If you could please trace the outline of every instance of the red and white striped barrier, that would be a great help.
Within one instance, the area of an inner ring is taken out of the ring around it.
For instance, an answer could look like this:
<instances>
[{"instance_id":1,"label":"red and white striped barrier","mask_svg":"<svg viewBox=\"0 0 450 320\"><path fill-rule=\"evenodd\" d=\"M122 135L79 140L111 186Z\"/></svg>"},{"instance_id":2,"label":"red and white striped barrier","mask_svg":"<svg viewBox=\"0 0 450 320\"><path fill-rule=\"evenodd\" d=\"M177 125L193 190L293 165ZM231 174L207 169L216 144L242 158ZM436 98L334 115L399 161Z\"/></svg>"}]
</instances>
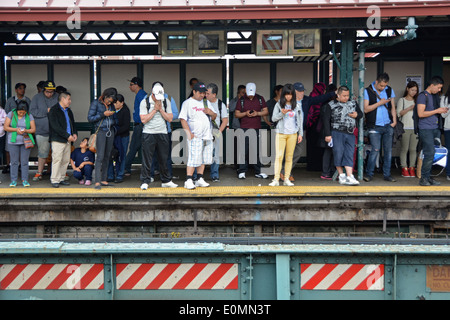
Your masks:
<instances>
[{"instance_id":1,"label":"red and white striped barrier","mask_svg":"<svg viewBox=\"0 0 450 320\"><path fill-rule=\"evenodd\" d=\"M304 290L384 290L384 265L364 264L301 264L301 289Z\"/></svg>"},{"instance_id":2,"label":"red and white striped barrier","mask_svg":"<svg viewBox=\"0 0 450 320\"><path fill-rule=\"evenodd\" d=\"M167 264L163 263L156 263L154 264L117 264L116 269L116 285L119 290L134 290L138 289L145 290L171 289L174 290L195 289L216 290L220 289L225 290L234 290L238 289L238 264L216 263L171 263Z\"/></svg>"},{"instance_id":3,"label":"red and white striped barrier","mask_svg":"<svg viewBox=\"0 0 450 320\"><path fill-rule=\"evenodd\" d=\"M0 290L77 290L96 290L104 288L104 268L103 264L4 264L0 266Z\"/></svg>"}]
</instances>

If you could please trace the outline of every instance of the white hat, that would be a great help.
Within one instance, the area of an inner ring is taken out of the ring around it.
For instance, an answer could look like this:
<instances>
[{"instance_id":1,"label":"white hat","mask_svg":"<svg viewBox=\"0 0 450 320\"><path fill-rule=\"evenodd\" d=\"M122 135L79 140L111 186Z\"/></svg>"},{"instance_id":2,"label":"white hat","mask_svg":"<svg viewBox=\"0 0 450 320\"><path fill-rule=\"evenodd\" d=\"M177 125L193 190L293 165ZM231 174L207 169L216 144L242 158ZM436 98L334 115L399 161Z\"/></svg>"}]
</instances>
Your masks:
<instances>
[{"instance_id":1,"label":"white hat","mask_svg":"<svg viewBox=\"0 0 450 320\"><path fill-rule=\"evenodd\" d=\"M164 91L163 87L159 84L155 84L155 85L152 90L152 94L154 95L156 100L164 100Z\"/></svg>"},{"instance_id":2,"label":"white hat","mask_svg":"<svg viewBox=\"0 0 450 320\"><path fill-rule=\"evenodd\" d=\"M256 92L256 87L255 83L247 83L246 88L246 92L247 96L255 96Z\"/></svg>"}]
</instances>

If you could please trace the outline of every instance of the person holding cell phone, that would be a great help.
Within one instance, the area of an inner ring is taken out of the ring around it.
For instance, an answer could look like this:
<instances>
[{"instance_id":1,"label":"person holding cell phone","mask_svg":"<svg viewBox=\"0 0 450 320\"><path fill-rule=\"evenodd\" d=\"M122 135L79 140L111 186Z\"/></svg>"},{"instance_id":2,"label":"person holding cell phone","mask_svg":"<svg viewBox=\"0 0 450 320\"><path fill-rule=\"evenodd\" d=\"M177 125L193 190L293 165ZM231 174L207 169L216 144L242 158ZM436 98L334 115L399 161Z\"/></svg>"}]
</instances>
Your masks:
<instances>
[{"instance_id":1,"label":"person holding cell phone","mask_svg":"<svg viewBox=\"0 0 450 320\"><path fill-rule=\"evenodd\" d=\"M253 165L256 177L264 179L268 178L267 174L261 172L261 164L259 158L259 131L261 128L261 117L268 115L268 109L264 98L256 93L256 86L253 82L246 85L246 95L240 99L237 103L234 116L240 120L240 127L246 132L249 130L256 130L256 152L257 158L256 163L252 164ZM237 171L239 179L245 179L249 163L249 148L250 144L249 139L249 135L245 135L245 160L243 163L239 163L239 167ZM253 140L251 146L255 145Z\"/></svg>"},{"instance_id":2,"label":"person holding cell phone","mask_svg":"<svg viewBox=\"0 0 450 320\"><path fill-rule=\"evenodd\" d=\"M359 185L359 181L355 179L352 173L353 167L353 157L355 149L355 139L353 134L358 122L363 117L363 113L355 100L349 100L350 96L349 88L345 86L341 86L338 91L336 100L332 101L325 106L323 121L325 136L325 142L332 146L334 162L339 175L339 183L346 185Z\"/></svg>"}]
</instances>

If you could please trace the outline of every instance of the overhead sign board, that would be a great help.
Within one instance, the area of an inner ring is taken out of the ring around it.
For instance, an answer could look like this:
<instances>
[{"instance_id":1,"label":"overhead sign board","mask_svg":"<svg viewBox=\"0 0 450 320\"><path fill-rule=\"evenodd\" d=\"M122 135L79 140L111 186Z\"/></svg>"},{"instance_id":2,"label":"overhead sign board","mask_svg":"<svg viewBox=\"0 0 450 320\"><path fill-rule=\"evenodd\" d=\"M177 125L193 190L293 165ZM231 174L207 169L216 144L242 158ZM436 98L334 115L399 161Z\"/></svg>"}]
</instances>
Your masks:
<instances>
[{"instance_id":1,"label":"overhead sign board","mask_svg":"<svg viewBox=\"0 0 450 320\"><path fill-rule=\"evenodd\" d=\"M225 31L200 31L198 32L194 32L193 41L193 52L194 56L223 56L226 51L226 42Z\"/></svg>"},{"instance_id":2,"label":"overhead sign board","mask_svg":"<svg viewBox=\"0 0 450 320\"><path fill-rule=\"evenodd\" d=\"M164 56L192 56L193 53L192 48L192 36L193 36L191 31L176 31L172 32L161 32L159 35L159 46L160 54Z\"/></svg>"},{"instance_id":3,"label":"overhead sign board","mask_svg":"<svg viewBox=\"0 0 450 320\"><path fill-rule=\"evenodd\" d=\"M256 55L263 56L319 56L321 53L321 34L320 29L300 29L296 30L291 30L287 31L281 30L265 30L257 31L255 47L256 45Z\"/></svg>"},{"instance_id":4,"label":"overhead sign board","mask_svg":"<svg viewBox=\"0 0 450 320\"><path fill-rule=\"evenodd\" d=\"M288 32L285 30L263 30L257 31L256 44L256 55L270 56L275 55L287 55L288 39Z\"/></svg>"},{"instance_id":5,"label":"overhead sign board","mask_svg":"<svg viewBox=\"0 0 450 320\"><path fill-rule=\"evenodd\" d=\"M319 29L301 29L297 30L289 30L289 50L288 54L294 56L319 56L321 52L321 34Z\"/></svg>"}]
</instances>

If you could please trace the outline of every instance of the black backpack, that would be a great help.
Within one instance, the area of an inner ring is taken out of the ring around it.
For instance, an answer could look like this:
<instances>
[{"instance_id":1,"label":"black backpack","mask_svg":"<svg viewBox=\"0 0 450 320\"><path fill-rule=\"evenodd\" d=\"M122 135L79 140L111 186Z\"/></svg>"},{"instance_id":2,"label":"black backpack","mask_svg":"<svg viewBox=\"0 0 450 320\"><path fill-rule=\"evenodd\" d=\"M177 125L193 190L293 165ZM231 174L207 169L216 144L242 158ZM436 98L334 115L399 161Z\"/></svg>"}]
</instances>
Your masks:
<instances>
[{"instance_id":1,"label":"black backpack","mask_svg":"<svg viewBox=\"0 0 450 320\"><path fill-rule=\"evenodd\" d=\"M150 97L147 97L146 99L147 113L149 113L150 105ZM164 98L163 103L165 112L167 112L167 103L166 99L170 98L168 97L169 98Z\"/></svg>"},{"instance_id":2,"label":"black backpack","mask_svg":"<svg viewBox=\"0 0 450 320\"><path fill-rule=\"evenodd\" d=\"M417 107L417 103L416 103L413 109L414 130L414 133L417 134L419 133L419 119ZM433 108L435 109L439 108L439 102L433 95ZM442 118L439 114L438 116L438 128L441 129L442 127ZM428 102L428 95L431 93L428 93L425 89L424 91L419 94L423 94L422 93L426 96L426 102Z\"/></svg>"}]
</instances>

